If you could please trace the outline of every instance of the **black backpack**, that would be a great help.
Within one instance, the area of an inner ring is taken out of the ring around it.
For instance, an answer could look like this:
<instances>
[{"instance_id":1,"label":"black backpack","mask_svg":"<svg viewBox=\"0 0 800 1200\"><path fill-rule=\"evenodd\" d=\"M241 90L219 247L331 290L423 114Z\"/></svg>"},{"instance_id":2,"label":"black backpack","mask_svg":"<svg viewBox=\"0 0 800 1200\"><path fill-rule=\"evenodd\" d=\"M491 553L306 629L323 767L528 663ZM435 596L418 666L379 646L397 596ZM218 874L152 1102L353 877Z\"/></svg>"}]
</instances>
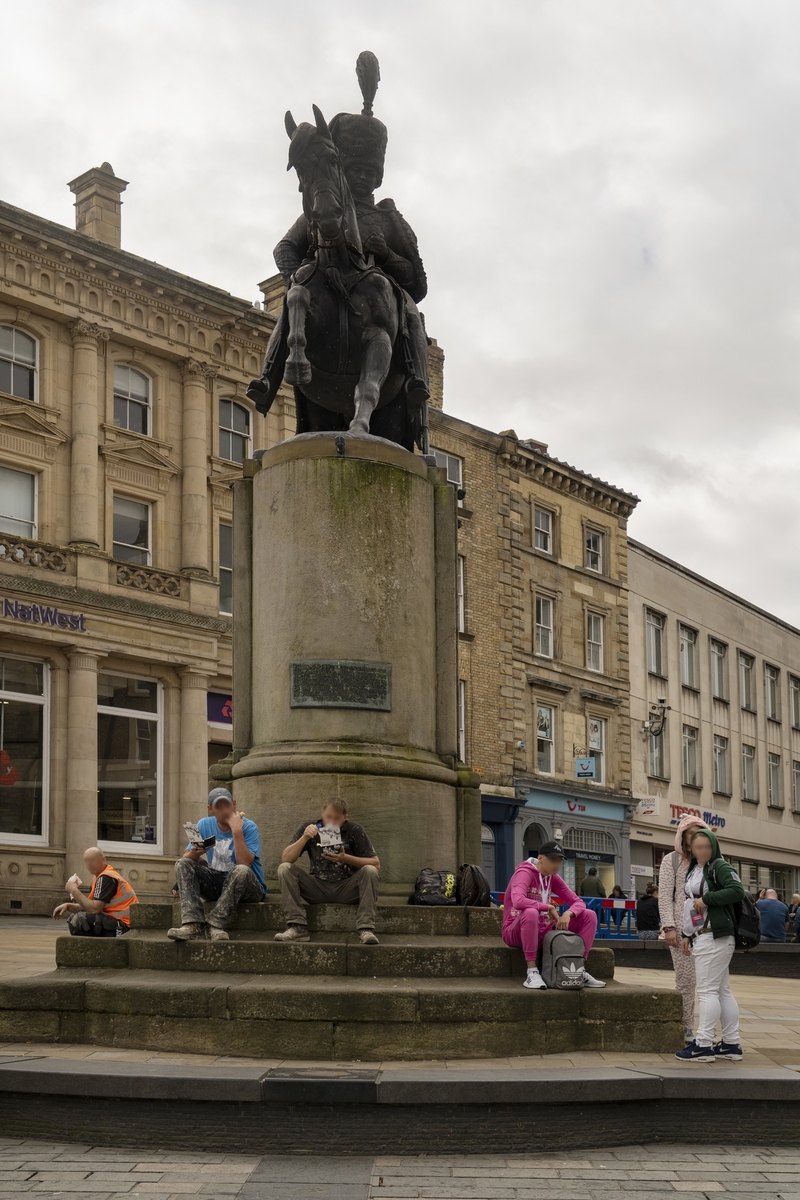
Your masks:
<instances>
[{"instance_id":1,"label":"black backpack","mask_svg":"<svg viewBox=\"0 0 800 1200\"><path fill-rule=\"evenodd\" d=\"M415 883L414 893L408 899L408 904L419 905L454 906L458 903L456 892L457 879L452 872L439 871L428 868L424 868L419 874Z\"/></svg>"},{"instance_id":2,"label":"black backpack","mask_svg":"<svg viewBox=\"0 0 800 1200\"><path fill-rule=\"evenodd\" d=\"M758 946L761 940L761 922L760 913L750 894L745 891L744 897L732 905L734 928L735 948L744 950L748 950ZM716 883L715 867L717 860L709 865L709 872Z\"/></svg>"},{"instance_id":3,"label":"black backpack","mask_svg":"<svg viewBox=\"0 0 800 1200\"><path fill-rule=\"evenodd\" d=\"M486 878L480 868L471 864L463 864L459 867L456 884L456 894L459 905L474 907L490 907L491 903L490 887Z\"/></svg>"}]
</instances>

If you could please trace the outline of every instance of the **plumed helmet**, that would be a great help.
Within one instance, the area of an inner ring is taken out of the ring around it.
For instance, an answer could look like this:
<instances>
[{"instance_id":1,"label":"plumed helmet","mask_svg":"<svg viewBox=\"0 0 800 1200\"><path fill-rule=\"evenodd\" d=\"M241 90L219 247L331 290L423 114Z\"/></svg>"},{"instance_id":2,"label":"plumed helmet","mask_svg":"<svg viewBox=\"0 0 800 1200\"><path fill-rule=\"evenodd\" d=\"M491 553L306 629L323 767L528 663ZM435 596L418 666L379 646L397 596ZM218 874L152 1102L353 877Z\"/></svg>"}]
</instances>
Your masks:
<instances>
[{"instance_id":1,"label":"plumed helmet","mask_svg":"<svg viewBox=\"0 0 800 1200\"><path fill-rule=\"evenodd\" d=\"M385 125L373 116L372 105L380 77L379 64L375 55L368 51L360 53L356 63L356 72L364 102L361 114L339 113L329 123L330 133L339 152L345 172L350 164L359 163L372 168L376 174L376 188L382 183L388 135Z\"/></svg>"}]
</instances>

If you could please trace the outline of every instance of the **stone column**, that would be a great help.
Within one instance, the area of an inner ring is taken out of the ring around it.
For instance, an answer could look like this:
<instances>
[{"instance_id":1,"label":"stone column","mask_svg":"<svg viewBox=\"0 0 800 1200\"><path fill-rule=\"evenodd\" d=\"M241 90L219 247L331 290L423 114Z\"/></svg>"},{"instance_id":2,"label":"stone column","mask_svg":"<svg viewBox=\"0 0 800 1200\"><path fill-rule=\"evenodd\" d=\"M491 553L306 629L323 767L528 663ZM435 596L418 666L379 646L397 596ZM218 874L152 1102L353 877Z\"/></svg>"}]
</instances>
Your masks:
<instances>
[{"instance_id":1,"label":"stone column","mask_svg":"<svg viewBox=\"0 0 800 1200\"><path fill-rule=\"evenodd\" d=\"M71 468L70 542L99 546L98 454L98 343L109 338L109 333L96 325L79 318L69 326L73 344Z\"/></svg>"},{"instance_id":2,"label":"stone column","mask_svg":"<svg viewBox=\"0 0 800 1200\"><path fill-rule=\"evenodd\" d=\"M66 825L66 869L68 874L83 870L82 853L88 847L96 845L98 839L97 802L98 763L97 722L97 672L100 655L79 649L68 652L69 666L67 733Z\"/></svg>"},{"instance_id":3,"label":"stone column","mask_svg":"<svg viewBox=\"0 0 800 1200\"><path fill-rule=\"evenodd\" d=\"M208 524L208 444L207 440L208 380L214 377L216 370L208 364L189 358L182 364L183 392L182 472L182 530L181 565L183 570L209 574Z\"/></svg>"},{"instance_id":4,"label":"stone column","mask_svg":"<svg viewBox=\"0 0 800 1200\"><path fill-rule=\"evenodd\" d=\"M183 837L182 825L186 821L195 821L206 813L208 789L208 775L207 676L198 672L193 668L189 667L180 672L181 682L180 780L179 791L179 837Z\"/></svg>"}]
</instances>

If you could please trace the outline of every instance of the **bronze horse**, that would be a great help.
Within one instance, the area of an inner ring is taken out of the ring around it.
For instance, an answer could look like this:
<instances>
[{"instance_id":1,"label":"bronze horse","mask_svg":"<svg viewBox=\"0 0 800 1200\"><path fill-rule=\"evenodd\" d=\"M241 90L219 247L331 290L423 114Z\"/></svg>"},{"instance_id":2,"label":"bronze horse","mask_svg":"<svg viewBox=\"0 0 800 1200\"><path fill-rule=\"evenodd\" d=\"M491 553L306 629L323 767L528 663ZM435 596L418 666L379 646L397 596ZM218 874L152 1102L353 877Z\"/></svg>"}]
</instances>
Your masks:
<instances>
[{"instance_id":1,"label":"bronze horse","mask_svg":"<svg viewBox=\"0 0 800 1200\"><path fill-rule=\"evenodd\" d=\"M288 170L296 169L312 240L312 252L292 277L282 314L270 338L261 379L252 382L247 393L261 413L267 412L283 379L295 389L297 432L344 431L386 437L413 451L415 443L427 454L427 404L414 404L406 394L405 383L409 373L405 294L363 251L355 209L336 146L321 111L314 105L315 124L296 124L288 111L284 122L290 139Z\"/></svg>"}]
</instances>

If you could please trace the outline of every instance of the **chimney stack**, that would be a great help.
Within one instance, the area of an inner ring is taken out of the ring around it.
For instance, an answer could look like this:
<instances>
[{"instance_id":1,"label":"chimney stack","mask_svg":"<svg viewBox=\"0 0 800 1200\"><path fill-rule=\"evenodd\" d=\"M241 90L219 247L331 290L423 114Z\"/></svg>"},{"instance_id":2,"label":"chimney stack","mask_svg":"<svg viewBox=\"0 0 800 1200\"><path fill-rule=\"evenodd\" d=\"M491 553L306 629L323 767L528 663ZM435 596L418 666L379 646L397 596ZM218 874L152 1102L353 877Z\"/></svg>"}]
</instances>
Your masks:
<instances>
[{"instance_id":1,"label":"chimney stack","mask_svg":"<svg viewBox=\"0 0 800 1200\"><path fill-rule=\"evenodd\" d=\"M127 181L116 177L110 163L104 162L100 167L92 168L68 184L69 188L76 196L76 231L120 249L121 243L121 194L128 186Z\"/></svg>"}]
</instances>

